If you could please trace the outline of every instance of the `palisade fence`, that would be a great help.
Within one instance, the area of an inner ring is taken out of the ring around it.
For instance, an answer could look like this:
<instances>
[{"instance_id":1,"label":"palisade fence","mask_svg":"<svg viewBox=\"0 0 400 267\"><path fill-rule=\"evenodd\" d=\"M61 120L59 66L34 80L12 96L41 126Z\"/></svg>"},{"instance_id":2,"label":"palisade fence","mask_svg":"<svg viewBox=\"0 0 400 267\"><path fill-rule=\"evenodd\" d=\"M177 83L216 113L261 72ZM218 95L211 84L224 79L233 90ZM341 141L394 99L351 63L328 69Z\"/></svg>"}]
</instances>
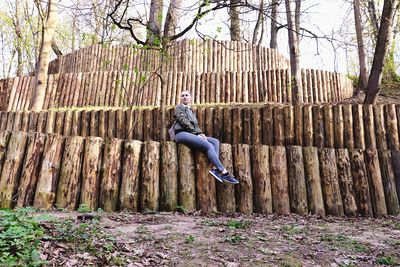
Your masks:
<instances>
[{"instance_id":1,"label":"palisade fence","mask_svg":"<svg viewBox=\"0 0 400 267\"><path fill-rule=\"evenodd\" d=\"M103 72L54 74L49 75L43 109L66 107L100 106L113 107L124 107L132 105L143 106L159 106L161 97L161 89L160 80L157 76L150 73L138 73L130 71L107 71ZM199 73L177 73L169 72L165 74L166 105L174 105L179 103L179 95L182 90L189 90L193 97L193 104L218 103L257 103L262 102L291 103L290 71L286 69L273 70L249 72ZM351 81L344 75L326 71L303 69L302 73L303 87L303 103L323 103L339 101L351 97L353 93L353 87ZM0 81L1 91L7 92L10 101L5 100L8 104L6 110L27 110L34 86L34 77L16 77L11 79Z\"/></svg>"},{"instance_id":2,"label":"palisade fence","mask_svg":"<svg viewBox=\"0 0 400 267\"><path fill-rule=\"evenodd\" d=\"M361 149L399 150L400 110L400 105L388 104L384 105L335 105L313 106L292 106L288 105L276 106L269 105L229 107L225 106L201 107L192 107L198 118L200 127L206 135L215 137L225 143L236 144L262 144L272 146L287 146L291 145L336 148ZM0 130L49 133L55 133L67 136L83 136L114 137L124 139L133 139L143 141L160 141L161 114L159 108L151 109L109 109L87 110L43 111L38 113L26 111L0 113ZM169 126L173 122L174 108L168 108L167 113L167 122Z\"/></svg>"},{"instance_id":3,"label":"palisade fence","mask_svg":"<svg viewBox=\"0 0 400 267\"><path fill-rule=\"evenodd\" d=\"M349 216L359 215L376 217L399 214L400 172L400 150L352 149L339 149L291 146L239 145L221 144L221 158L223 163L241 182L236 186L218 183L207 173L211 167L205 154L191 151L188 147L170 142L145 142L112 138L86 137L73 136L69 137L53 134L49 134L0 131L0 161L1 165L0 186L0 208L31 206L41 209L64 208L72 211L82 204L91 209L101 208L107 211L125 210L138 211L174 211L178 205L189 211L198 210L205 212L217 211L231 213L236 211L244 213L286 214L291 212L303 215L310 213L322 215Z\"/></svg>"},{"instance_id":4,"label":"palisade fence","mask_svg":"<svg viewBox=\"0 0 400 267\"><path fill-rule=\"evenodd\" d=\"M199 72L252 71L289 68L289 61L277 52L277 50L242 42L208 40L204 41L192 39L175 42L169 48L165 57L165 68L172 72ZM50 63L49 68L49 74L60 73L75 73L101 71L125 70L150 71L155 71L160 65L160 52L155 50L145 50L134 45L124 46L102 45L95 45L81 49L60 57Z\"/></svg>"}]
</instances>

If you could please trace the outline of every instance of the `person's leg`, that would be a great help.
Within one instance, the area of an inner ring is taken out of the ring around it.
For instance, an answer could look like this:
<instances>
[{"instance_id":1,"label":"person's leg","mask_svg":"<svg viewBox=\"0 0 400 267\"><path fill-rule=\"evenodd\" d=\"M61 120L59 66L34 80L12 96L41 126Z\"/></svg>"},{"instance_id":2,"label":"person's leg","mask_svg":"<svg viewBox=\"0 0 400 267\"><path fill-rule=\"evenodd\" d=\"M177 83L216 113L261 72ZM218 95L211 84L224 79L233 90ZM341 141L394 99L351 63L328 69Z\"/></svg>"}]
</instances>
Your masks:
<instances>
[{"instance_id":1,"label":"person's leg","mask_svg":"<svg viewBox=\"0 0 400 267\"><path fill-rule=\"evenodd\" d=\"M219 152L220 147L220 143L218 139L211 137L207 137L207 141L211 143L214 147L216 153L219 158L220 152L219 154L220 150Z\"/></svg>"},{"instance_id":2,"label":"person's leg","mask_svg":"<svg viewBox=\"0 0 400 267\"><path fill-rule=\"evenodd\" d=\"M210 142L206 139L205 139L193 134L185 132L181 132L177 134L176 133L175 139L177 143L182 143L187 145L192 148L203 151L207 153L208 158L218 170L222 172L222 171L226 169L224 167L220 161L217 153L215 149L215 146L216 142L212 141L213 143ZM218 145L218 150L217 150L219 153L219 143ZM218 143L220 142L219 141L215 139Z\"/></svg>"}]
</instances>

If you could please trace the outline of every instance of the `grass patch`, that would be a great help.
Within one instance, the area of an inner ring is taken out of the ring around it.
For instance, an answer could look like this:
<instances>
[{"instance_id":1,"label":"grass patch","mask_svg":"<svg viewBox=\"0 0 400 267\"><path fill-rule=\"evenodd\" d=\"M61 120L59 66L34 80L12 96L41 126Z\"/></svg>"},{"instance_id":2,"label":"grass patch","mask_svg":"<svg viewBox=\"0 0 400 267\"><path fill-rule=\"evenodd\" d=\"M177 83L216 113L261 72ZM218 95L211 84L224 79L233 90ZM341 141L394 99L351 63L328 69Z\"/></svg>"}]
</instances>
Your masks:
<instances>
[{"instance_id":1,"label":"grass patch","mask_svg":"<svg viewBox=\"0 0 400 267\"><path fill-rule=\"evenodd\" d=\"M288 225L283 225L281 228L281 230L287 234L291 235L296 234L302 233L304 230L305 229L295 224L286 224Z\"/></svg>"},{"instance_id":2,"label":"grass patch","mask_svg":"<svg viewBox=\"0 0 400 267\"><path fill-rule=\"evenodd\" d=\"M388 255L390 256L384 256L377 258L377 264L382 265L390 266L394 266L399 264L397 260L394 256Z\"/></svg>"},{"instance_id":3,"label":"grass patch","mask_svg":"<svg viewBox=\"0 0 400 267\"><path fill-rule=\"evenodd\" d=\"M243 220L229 220L227 224L228 228L233 229L247 229L251 224L251 222Z\"/></svg>"},{"instance_id":4,"label":"grass patch","mask_svg":"<svg viewBox=\"0 0 400 267\"><path fill-rule=\"evenodd\" d=\"M185 243L189 244L194 242L195 241L195 237L192 235L190 235L185 238Z\"/></svg>"},{"instance_id":5,"label":"grass patch","mask_svg":"<svg viewBox=\"0 0 400 267\"><path fill-rule=\"evenodd\" d=\"M366 245L358 241L348 237L342 234L335 235L329 234L322 236L321 241L322 241L326 243L330 246L334 248L340 249L340 248L348 250L350 250L361 253L368 253L371 249Z\"/></svg>"},{"instance_id":6,"label":"grass patch","mask_svg":"<svg viewBox=\"0 0 400 267\"><path fill-rule=\"evenodd\" d=\"M227 237L226 237L224 241L231 244L235 244L239 243L244 240L246 240L246 237L242 236L238 234L234 234L234 235Z\"/></svg>"},{"instance_id":7,"label":"grass patch","mask_svg":"<svg viewBox=\"0 0 400 267\"><path fill-rule=\"evenodd\" d=\"M32 216L28 214L29 209L20 209L18 210L0 210L0 266L41 266L46 263L41 260L39 251L40 239L44 234L44 230Z\"/></svg>"}]
</instances>

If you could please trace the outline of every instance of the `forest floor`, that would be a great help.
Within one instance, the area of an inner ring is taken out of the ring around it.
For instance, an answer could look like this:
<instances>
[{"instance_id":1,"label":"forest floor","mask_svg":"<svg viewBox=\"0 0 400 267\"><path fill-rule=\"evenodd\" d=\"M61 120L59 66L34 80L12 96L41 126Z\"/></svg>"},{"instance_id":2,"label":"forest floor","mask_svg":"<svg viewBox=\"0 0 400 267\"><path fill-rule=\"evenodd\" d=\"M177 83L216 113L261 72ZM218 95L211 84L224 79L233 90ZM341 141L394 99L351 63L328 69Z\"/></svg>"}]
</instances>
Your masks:
<instances>
[{"instance_id":1,"label":"forest floor","mask_svg":"<svg viewBox=\"0 0 400 267\"><path fill-rule=\"evenodd\" d=\"M171 213L142 214L121 212L117 213L92 213L88 214L78 213L54 212L50 213L33 213L45 230L45 235L41 237L39 247L40 257L49 266L225 266L233 267L244 266L400 266L400 217L391 217L379 219L369 218L341 218L309 216L304 217L295 215L280 216L274 215L210 215Z\"/></svg>"}]
</instances>

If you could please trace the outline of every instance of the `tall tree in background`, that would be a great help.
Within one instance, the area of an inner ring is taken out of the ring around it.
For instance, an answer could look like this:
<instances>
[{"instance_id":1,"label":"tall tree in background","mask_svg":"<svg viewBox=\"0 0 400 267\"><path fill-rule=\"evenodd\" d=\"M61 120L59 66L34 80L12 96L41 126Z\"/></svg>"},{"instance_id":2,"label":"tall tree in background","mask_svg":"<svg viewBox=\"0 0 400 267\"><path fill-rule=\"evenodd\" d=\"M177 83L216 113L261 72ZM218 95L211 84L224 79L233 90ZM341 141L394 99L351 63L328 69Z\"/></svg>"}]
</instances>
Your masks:
<instances>
[{"instance_id":1,"label":"tall tree in background","mask_svg":"<svg viewBox=\"0 0 400 267\"><path fill-rule=\"evenodd\" d=\"M398 7L399 0L385 0L384 3L378 35L373 61L366 91L365 104L376 104L377 96L380 90L383 69L388 48L389 48L392 34L392 28L393 18L396 11Z\"/></svg>"},{"instance_id":2,"label":"tall tree in background","mask_svg":"<svg viewBox=\"0 0 400 267\"><path fill-rule=\"evenodd\" d=\"M15 2L15 16L13 20L13 22L15 30L15 34L17 38L16 43L17 63L17 67L16 76L22 76L23 72L23 68L22 59L23 56L22 51L22 43L23 39L22 34L20 23L20 2L21 1L17 0Z\"/></svg>"},{"instance_id":3,"label":"tall tree in background","mask_svg":"<svg viewBox=\"0 0 400 267\"><path fill-rule=\"evenodd\" d=\"M263 24L264 26L264 9L265 11L264 4L264 0L261 0L259 8L257 21L254 29L252 41L253 44L261 43L263 37L264 29ZM261 26L261 35L259 39L258 38L258 37L260 29Z\"/></svg>"},{"instance_id":4,"label":"tall tree in background","mask_svg":"<svg viewBox=\"0 0 400 267\"><path fill-rule=\"evenodd\" d=\"M357 95L360 91L364 91L367 85L368 81L368 73L367 69L366 56L364 42L362 28L362 21L360 4L360 0L354 0L353 3L354 15L356 35L357 37L357 44L359 63L359 78L357 87L355 91Z\"/></svg>"},{"instance_id":5,"label":"tall tree in background","mask_svg":"<svg viewBox=\"0 0 400 267\"><path fill-rule=\"evenodd\" d=\"M150 9L147 32L147 39L146 43L152 45L158 45L160 44L159 35L160 37L162 31L161 30L163 18L163 0L151 0Z\"/></svg>"},{"instance_id":6,"label":"tall tree in background","mask_svg":"<svg viewBox=\"0 0 400 267\"><path fill-rule=\"evenodd\" d=\"M165 21L164 30L164 37L172 36L175 35L175 34L179 19L179 12L181 7L182 1L183 0L171 0L167 13Z\"/></svg>"},{"instance_id":7,"label":"tall tree in background","mask_svg":"<svg viewBox=\"0 0 400 267\"><path fill-rule=\"evenodd\" d=\"M270 44L270 48L276 49L277 47L277 34L278 30L277 21L277 17L279 4L279 0L272 0L271 7L271 31L270 36L271 34Z\"/></svg>"},{"instance_id":8,"label":"tall tree in background","mask_svg":"<svg viewBox=\"0 0 400 267\"><path fill-rule=\"evenodd\" d=\"M230 24L230 31L231 41L240 41L241 39L240 23L239 12L239 8L240 0L231 0L231 4L229 8Z\"/></svg>"},{"instance_id":9,"label":"tall tree in background","mask_svg":"<svg viewBox=\"0 0 400 267\"><path fill-rule=\"evenodd\" d=\"M32 97L30 109L34 111L39 111L42 109L44 100L46 87L47 83L47 75L49 63L49 57L51 50L51 45L53 38L55 30L57 15L57 6L54 0L49 0L47 4L47 10L46 19L44 22L42 34L41 39L39 58L36 68L35 73L35 86Z\"/></svg>"},{"instance_id":10,"label":"tall tree in background","mask_svg":"<svg viewBox=\"0 0 400 267\"><path fill-rule=\"evenodd\" d=\"M292 13L291 0L285 0L286 13L287 17L287 24L289 44L290 57L291 73L291 79L292 99L293 106L301 103L303 98L302 93L302 89L301 72L299 58L299 50L298 35L296 32L296 28L299 27L295 25L294 17Z\"/></svg>"}]
</instances>

